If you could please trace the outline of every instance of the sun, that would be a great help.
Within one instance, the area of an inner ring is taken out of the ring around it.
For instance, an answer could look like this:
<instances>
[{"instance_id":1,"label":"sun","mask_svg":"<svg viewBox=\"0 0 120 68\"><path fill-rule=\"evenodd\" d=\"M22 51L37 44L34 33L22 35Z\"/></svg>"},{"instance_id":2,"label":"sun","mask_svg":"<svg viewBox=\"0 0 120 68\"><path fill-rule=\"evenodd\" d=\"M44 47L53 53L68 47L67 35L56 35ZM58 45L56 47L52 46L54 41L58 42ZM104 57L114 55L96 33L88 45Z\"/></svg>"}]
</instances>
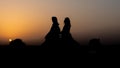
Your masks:
<instances>
[{"instance_id":1,"label":"sun","mask_svg":"<svg viewBox=\"0 0 120 68\"><path fill-rule=\"evenodd\" d=\"M9 42L13 41L11 40L13 39L9 39Z\"/></svg>"}]
</instances>

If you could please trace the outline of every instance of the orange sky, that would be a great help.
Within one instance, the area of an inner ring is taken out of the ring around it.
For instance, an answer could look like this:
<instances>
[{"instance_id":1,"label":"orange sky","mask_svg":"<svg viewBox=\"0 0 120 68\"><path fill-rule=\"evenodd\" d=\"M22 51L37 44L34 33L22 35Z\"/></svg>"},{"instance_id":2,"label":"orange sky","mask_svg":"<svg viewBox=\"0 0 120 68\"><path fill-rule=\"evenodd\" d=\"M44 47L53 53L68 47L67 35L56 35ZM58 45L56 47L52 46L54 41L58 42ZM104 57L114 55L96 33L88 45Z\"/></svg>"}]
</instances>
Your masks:
<instances>
[{"instance_id":1,"label":"orange sky","mask_svg":"<svg viewBox=\"0 0 120 68\"><path fill-rule=\"evenodd\" d=\"M86 42L90 39L94 37L99 37L103 40L105 41L108 39L115 41L119 39L120 39L120 18L120 9L119 5L120 1L118 0L0 0L0 43L3 43L8 42L9 39L21 38L22 39L27 43L30 44L38 44L42 41L44 40L44 36L46 35L49 30L51 26L51 18L52 16L56 16L58 17L61 29L62 29L63 25L63 21L65 17L70 17L72 22L72 27L71 32L74 38L78 41L80 40L81 42L86 41Z\"/></svg>"}]
</instances>

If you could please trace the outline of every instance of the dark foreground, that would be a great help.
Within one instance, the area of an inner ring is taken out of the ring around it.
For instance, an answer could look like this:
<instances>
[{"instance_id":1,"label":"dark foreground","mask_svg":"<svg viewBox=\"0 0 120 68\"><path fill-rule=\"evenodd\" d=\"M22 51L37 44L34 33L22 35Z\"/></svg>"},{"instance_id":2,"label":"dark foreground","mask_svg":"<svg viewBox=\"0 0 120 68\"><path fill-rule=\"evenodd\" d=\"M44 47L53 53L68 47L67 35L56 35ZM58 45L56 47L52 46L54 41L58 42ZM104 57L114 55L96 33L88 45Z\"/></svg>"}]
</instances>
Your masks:
<instances>
[{"instance_id":1,"label":"dark foreground","mask_svg":"<svg viewBox=\"0 0 120 68\"><path fill-rule=\"evenodd\" d=\"M29 54L40 55L42 53L43 54L47 54L45 55L50 54L48 55L54 54L55 55L60 54L64 55L62 54L67 55L71 55L69 54L73 55L73 54L78 56L82 56L86 55L91 56L119 56L120 54L119 50L120 52L120 46L118 45L110 45L108 46L101 46L98 48L92 48L88 46L80 46L80 48L41 48L41 46L27 46L23 48L13 48L6 46L0 46L0 53L5 53L3 52L7 53L22 54Z\"/></svg>"}]
</instances>

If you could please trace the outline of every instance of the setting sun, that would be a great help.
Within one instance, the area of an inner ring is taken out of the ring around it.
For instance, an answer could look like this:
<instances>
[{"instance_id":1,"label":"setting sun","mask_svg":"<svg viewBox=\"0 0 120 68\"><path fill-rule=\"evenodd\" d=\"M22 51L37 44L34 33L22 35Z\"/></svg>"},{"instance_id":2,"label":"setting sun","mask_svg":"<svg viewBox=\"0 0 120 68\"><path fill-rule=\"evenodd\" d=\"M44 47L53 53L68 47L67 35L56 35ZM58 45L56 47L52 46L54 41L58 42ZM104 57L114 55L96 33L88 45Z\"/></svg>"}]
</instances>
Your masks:
<instances>
[{"instance_id":1,"label":"setting sun","mask_svg":"<svg viewBox=\"0 0 120 68\"><path fill-rule=\"evenodd\" d=\"M11 40L13 39L9 39L9 42L13 41Z\"/></svg>"}]
</instances>

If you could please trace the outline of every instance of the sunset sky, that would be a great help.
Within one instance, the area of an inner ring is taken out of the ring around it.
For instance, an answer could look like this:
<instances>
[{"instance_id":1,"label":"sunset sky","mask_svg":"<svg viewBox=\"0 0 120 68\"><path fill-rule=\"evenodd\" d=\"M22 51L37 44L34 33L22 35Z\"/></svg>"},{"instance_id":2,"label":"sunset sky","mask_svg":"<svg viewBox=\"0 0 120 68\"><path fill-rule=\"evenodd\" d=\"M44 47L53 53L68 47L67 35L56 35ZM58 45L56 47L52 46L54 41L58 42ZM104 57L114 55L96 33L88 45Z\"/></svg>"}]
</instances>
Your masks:
<instances>
[{"instance_id":1,"label":"sunset sky","mask_svg":"<svg viewBox=\"0 0 120 68\"><path fill-rule=\"evenodd\" d=\"M51 17L54 16L58 17L61 29L62 30L64 22L63 22L65 17L70 17L72 26L71 30L72 36L73 34L74 39L83 44L88 42L91 38L100 38L102 42L106 44L110 43L110 44L114 43L118 43L120 39L120 0L0 0L0 45L3 44L8 43L10 39L20 38L21 39L27 43L27 44L32 45L34 44L37 45L44 41L44 38L50 29L52 21L51 22Z\"/></svg>"}]
</instances>

